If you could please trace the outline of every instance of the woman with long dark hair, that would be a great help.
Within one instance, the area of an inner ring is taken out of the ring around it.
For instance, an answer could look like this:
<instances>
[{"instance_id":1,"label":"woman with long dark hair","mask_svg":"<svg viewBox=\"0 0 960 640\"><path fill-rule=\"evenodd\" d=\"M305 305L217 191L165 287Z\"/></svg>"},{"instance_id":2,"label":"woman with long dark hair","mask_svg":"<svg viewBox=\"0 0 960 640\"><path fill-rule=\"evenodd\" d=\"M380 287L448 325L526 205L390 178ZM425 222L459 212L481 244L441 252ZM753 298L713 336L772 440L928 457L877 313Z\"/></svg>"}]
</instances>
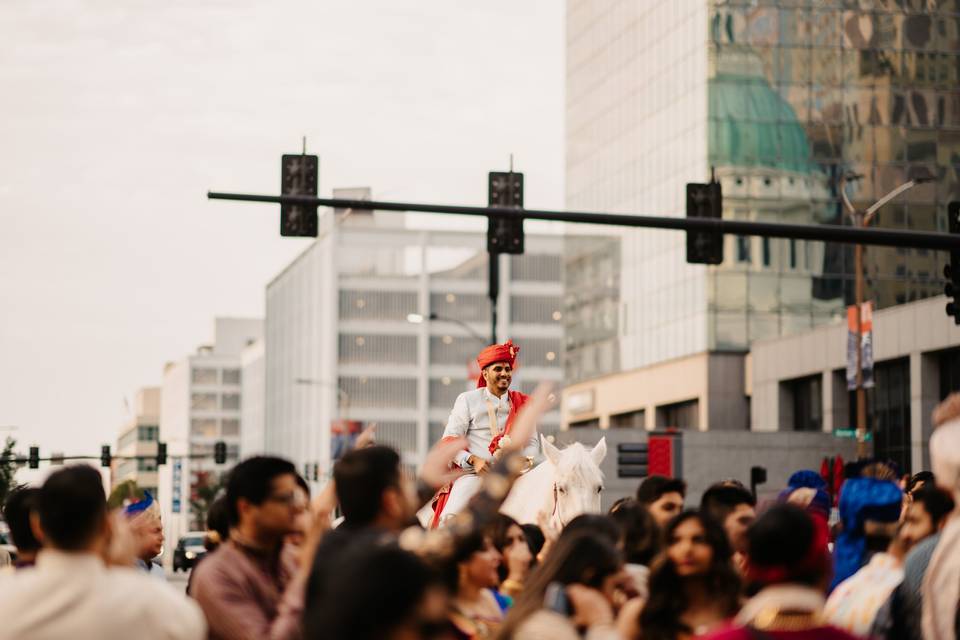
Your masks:
<instances>
[{"instance_id":1,"label":"woman with long dark hair","mask_svg":"<svg viewBox=\"0 0 960 640\"><path fill-rule=\"evenodd\" d=\"M499 592L511 604L521 592L529 574L535 563L534 554L524 529L514 519L502 514L498 514L490 528L491 538L494 546L501 555L502 561L498 571L501 579Z\"/></svg>"},{"instance_id":2,"label":"woman with long dark hair","mask_svg":"<svg viewBox=\"0 0 960 640\"><path fill-rule=\"evenodd\" d=\"M622 591L630 585L629 576L624 572L622 556L611 541L586 530L562 533L548 557L532 573L523 592L509 613L498 637L502 640L531 640L543 638L563 640L580 638L576 627L584 627L591 631L591 638L620 638L613 625L616 606L631 595ZM550 586L556 599L545 607L545 599Z\"/></svg>"},{"instance_id":3,"label":"woman with long dark hair","mask_svg":"<svg viewBox=\"0 0 960 640\"><path fill-rule=\"evenodd\" d=\"M664 530L662 553L653 562L649 579L649 597L639 617L639 631L641 640L684 640L713 630L735 614L739 608L741 582L732 564L732 551L723 527L699 511L685 511L668 522Z\"/></svg>"},{"instance_id":4,"label":"woman with long dark hair","mask_svg":"<svg viewBox=\"0 0 960 640\"><path fill-rule=\"evenodd\" d=\"M495 590L501 581L498 571L502 559L487 531L476 530L455 540L452 557L447 560L445 572L447 585L451 594L451 609L449 614L451 636L464 640L485 640L494 636L503 621L505 605L497 597Z\"/></svg>"}]
</instances>

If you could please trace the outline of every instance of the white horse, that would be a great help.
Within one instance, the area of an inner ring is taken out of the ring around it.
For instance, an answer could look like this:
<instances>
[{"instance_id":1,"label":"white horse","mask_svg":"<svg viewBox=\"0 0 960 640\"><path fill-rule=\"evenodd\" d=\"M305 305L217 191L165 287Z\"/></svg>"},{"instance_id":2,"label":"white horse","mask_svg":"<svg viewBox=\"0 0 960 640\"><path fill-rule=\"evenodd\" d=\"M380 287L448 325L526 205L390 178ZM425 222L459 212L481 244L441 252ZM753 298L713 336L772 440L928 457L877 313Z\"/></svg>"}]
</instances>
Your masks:
<instances>
[{"instance_id":1,"label":"white horse","mask_svg":"<svg viewBox=\"0 0 960 640\"><path fill-rule=\"evenodd\" d=\"M546 459L517 480L499 511L522 524L538 524L541 514L547 516L556 529L561 529L575 517L584 513L600 513L604 480L600 465L608 452L604 437L590 450L577 441L561 450L541 436L541 445Z\"/></svg>"},{"instance_id":2,"label":"white horse","mask_svg":"<svg viewBox=\"0 0 960 640\"><path fill-rule=\"evenodd\" d=\"M601 509L601 495L603 488L603 475L600 466L608 451L603 437L591 450L579 443L574 443L561 450L541 436L541 445L546 459L518 479L501 507L500 512L511 517L521 524L539 524L541 513L548 518L555 528L562 529L570 520L583 513L599 513ZM426 526L432 516L429 505L419 513L421 522Z\"/></svg>"}]
</instances>

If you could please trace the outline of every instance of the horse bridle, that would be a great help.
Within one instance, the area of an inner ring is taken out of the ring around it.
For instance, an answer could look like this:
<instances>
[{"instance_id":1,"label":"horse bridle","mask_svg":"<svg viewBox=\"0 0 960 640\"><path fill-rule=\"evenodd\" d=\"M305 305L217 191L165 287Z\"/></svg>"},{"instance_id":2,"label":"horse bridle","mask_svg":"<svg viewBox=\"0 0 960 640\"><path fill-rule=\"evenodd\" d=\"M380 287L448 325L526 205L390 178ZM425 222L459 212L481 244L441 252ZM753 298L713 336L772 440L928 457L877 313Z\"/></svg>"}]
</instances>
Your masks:
<instances>
[{"instance_id":1,"label":"horse bridle","mask_svg":"<svg viewBox=\"0 0 960 640\"><path fill-rule=\"evenodd\" d=\"M555 517L560 524L561 530L565 525L562 518L559 507L558 490L557 482L553 482L553 491L554 505L553 510L551 514L551 518Z\"/></svg>"}]
</instances>

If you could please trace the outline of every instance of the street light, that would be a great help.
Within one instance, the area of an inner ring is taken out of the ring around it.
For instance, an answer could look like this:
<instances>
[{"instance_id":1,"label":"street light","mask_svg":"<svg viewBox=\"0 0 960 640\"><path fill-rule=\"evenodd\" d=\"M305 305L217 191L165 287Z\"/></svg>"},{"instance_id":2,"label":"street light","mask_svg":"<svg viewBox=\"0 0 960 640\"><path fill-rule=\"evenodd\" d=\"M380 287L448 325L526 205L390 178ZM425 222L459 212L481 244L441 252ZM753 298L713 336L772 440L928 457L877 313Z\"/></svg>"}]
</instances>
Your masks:
<instances>
[{"instance_id":1,"label":"street light","mask_svg":"<svg viewBox=\"0 0 960 640\"><path fill-rule=\"evenodd\" d=\"M462 328L474 339L480 343L483 347L487 347L487 340L466 323L460 320L448 317L442 316L432 312L426 317L418 313L412 313L407 315L407 321L412 324L421 324L427 321L435 321L450 322L456 324Z\"/></svg>"},{"instance_id":2,"label":"street light","mask_svg":"<svg viewBox=\"0 0 960 640\"><path fill-rule=\"evenodd\" d=\"M863 302L863 245L855 244L855 309L857 344L856 379L857 425L856 431L858 460L866 457L866 394L863 386L862 355L862 329L861 306ZM901 194L919 184L931 182L936 179L929 175L916 177L895 188L864 210L857 210L847 196L845 188L847 182L864 177L859 174L843 174L840 181L840 191L842 199L855 226L865 228L873 219L880 208Z\"/></svg>"}]
</instances>

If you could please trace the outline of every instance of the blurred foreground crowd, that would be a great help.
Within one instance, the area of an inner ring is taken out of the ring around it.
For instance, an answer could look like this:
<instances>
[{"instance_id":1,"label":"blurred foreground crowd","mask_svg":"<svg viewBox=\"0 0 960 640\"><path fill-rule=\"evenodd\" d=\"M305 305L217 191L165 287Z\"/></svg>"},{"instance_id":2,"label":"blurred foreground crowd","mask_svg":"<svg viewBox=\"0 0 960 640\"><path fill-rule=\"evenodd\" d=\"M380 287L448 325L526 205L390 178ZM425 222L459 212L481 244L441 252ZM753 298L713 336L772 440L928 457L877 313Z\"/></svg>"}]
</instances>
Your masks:
<instances>
[{"instance_id":1,"label":"blurred foreground crowd","mask_svg":"<svg viewBox=\"0 0 960 640\"><path fill-rule=\"evenodd\" d=\"M960 520L954 507L960 493L960 393L937 407L930 445L931 470L901 480L884 463L858 464L834 499L817 472L799 470L774 502L758 505L753 494L736 481L721 480L707 489L695 509L687 504L684 481L652 475L641 483L634 498L618 500L606 514L581 514L558 528L548 517L524 526L499 513L498 509L526 464L519 449L508 451L482 478L482 488L466 509L439 529L424 530L414 516L458 472L449 464L463 447L463 441L443 441L431 451L416 478L406 476L396 450L371 444L351 450L335 465L332 481L314 497L292 463L272 456L242 460L230 471L225 493L208 512L208 554L195 566L185 595L167 583L153 559L164 545L159 509L149 496L114 512L108 508L99 473L89 466L70 466L52 473L41 487L16 489L3 507L18 553L16 563L0 570L0 639L93 638L406 640L411 639L676 639L863 638L952 640L957 638L960 595ZM513 431L525 443L548 404L548 392L540 389L523 410Z\"/></svg>"}]
</instances>

